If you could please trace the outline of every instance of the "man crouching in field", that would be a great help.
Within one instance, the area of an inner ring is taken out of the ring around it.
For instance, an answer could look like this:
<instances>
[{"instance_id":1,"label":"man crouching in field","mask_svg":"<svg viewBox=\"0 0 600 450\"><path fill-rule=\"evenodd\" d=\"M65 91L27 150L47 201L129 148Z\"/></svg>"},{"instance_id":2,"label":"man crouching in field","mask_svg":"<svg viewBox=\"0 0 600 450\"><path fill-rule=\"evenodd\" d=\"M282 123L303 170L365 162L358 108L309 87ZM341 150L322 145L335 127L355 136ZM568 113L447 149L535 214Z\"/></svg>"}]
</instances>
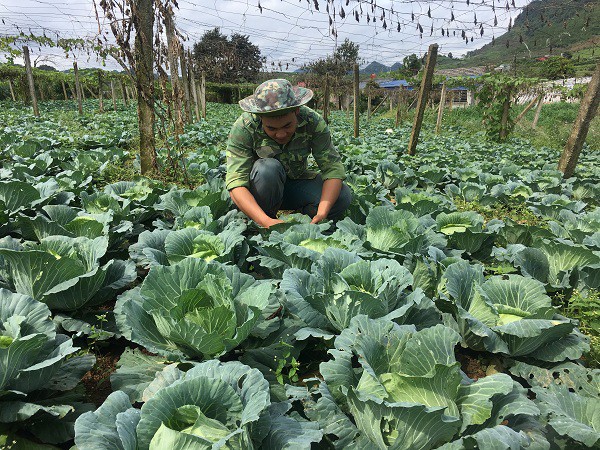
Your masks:
<instances>
[{"instance_id":1,"label":"man crouching in field","mask_svg":"<svg viewBox=\"0 0 600 450\"><path fill-rule=\"evenodd\" d=\"M226 186L233 201L240 210L262 227L267 227L284 222L276 217L278 209L297 210L312 217L312 224L327 219L336 220L341 218L352 199L351 191L342 181L345 177L345 170L339 154L333 145L329 129L323 118L316 112L304 105L312 98L313 92L309 89L293 86L286 79L273 79L263 83L256 88L254 94L239 101L240 106L245 112L236 120L230 132L226 148L227 163ZM307 169L307 159L311 152L321 172L317 174Z\"/></svg>"}]
</instances>

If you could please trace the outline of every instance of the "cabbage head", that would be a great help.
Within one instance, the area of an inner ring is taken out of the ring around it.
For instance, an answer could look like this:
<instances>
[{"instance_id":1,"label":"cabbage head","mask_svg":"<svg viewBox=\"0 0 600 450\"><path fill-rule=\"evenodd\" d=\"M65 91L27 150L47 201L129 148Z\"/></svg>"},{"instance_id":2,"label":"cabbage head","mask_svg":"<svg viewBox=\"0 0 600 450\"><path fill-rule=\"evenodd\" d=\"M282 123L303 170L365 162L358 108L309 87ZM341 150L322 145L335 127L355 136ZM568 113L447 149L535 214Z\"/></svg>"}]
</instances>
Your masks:
<instances>
[{"instance_id":1,"label":"cabbage head","mask_svg":"<svg viewBox=\"0 0 600 450\"><path fill-rule=\"evenodd\" d=\"M195 365L185 373L173 365L166 367L145 390L141 410L132 407L126 394L121 391L113 392L96 411L82 415L75 424L75 442L79 450L102 450L217 449L287 449L310 449L311 442L320 441L322 434L317 424L304 421L300 422L278 413L287 410L287 405L271 403L268 383L259 371L237 362L222 363L214 360Z\"/></svg>"},{"instance_id":2,"label":"cabbage head","mask_svg":"<svg viewBox=\"0 0 600 450\"><path fill-rule=\"evenodd\" d=\"M219 356L236 347L252 334L263 338L278 327L279 319L275 317L280 306L276 288L271 281L256 281L251 276L241 273L237 266L227 266L214 262L207 262L202 259L188 258L173 266L153 266L141 286L120 295L115 308L116 319L122 333L129 339L145 347L152 352L177 359L185 358L204 359Z\"/></svg>"}]
</instances>

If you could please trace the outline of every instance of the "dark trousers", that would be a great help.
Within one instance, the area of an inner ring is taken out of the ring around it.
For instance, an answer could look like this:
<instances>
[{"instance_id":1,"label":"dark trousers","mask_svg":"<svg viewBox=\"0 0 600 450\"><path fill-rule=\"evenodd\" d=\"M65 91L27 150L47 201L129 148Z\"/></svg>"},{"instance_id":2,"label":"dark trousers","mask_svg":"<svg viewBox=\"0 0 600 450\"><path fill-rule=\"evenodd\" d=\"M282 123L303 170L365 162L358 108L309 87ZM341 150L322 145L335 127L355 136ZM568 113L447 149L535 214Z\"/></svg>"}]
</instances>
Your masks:
<instances>
[{"instance_id":1,"label":"dark trousers","mask_svg":"<svg viewBox=\"0 0 600 450\"><path fill-rule=\"evenodd\" d=\"M316 215L321 195L323 183L322 176L318 175L313 179L300 179L296 180L288 179L281 163L276 158L263 158L256 161L253 165L250 175L250 191L266 214L275 219L278 209L291 210L298 210L302 213L312 217ZM349 187L344 183L337 201L332 207L328 215L329 220L339 220L352 201L352 193Z\"/></svg>"}]
</instances>

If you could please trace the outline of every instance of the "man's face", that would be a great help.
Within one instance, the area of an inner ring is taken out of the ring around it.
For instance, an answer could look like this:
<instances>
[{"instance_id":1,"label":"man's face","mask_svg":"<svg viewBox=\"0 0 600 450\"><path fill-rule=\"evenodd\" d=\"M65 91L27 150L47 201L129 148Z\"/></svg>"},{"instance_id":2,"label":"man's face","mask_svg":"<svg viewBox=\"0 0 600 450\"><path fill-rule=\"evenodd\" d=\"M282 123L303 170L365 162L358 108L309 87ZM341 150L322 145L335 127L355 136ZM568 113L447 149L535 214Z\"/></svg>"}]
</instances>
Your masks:
<instances>
[{"instance_id":1,"label":"man's face","mask_svg":"<svg viewBox=\"0 0 600 450\"><path fill-rule=\"evenodd\" d=\"M295 132L298 124L297 113L300 109L296 109L286 114L281 116L265 117L261 117L262 126L267 135L277 142L277 143L282 145L288 143L291 139Z\"/></svg>"}]
</instances>

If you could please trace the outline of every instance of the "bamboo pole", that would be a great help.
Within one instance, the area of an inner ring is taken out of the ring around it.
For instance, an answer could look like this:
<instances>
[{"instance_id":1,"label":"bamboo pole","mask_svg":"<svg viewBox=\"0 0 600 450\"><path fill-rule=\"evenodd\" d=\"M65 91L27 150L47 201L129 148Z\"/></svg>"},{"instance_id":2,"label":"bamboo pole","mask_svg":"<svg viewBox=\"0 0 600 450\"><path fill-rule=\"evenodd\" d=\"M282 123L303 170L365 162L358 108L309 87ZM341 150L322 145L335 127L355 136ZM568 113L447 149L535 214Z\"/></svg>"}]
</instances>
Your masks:
<instances>
[{"instance_id":1,"label":"bamboo pole","mask_svg":"<svg viewBox=\"0 0 600 450\"><path fill-rule=\"evenodd\" d=\"M572 177L582 148L588 133L591 122L595 115L600 104L600 62L598 62L591 80L584 96L581 102L577 117L570 135L563 152L559 161L558 168L563 174L564 178L568 178Z\"/></svg>"},{"instance_id":2,"label":"bamboo pole","mask_svg":"<svg viewBox=\"0 0 600 450\"><path fill-rule=\"evenodd\" d=\"M110 82L111 94L113 106L113 109L116 113L117 109L116 94L115 89L114 80L111 80Z\"/></svg>"},{"instance_id":3,"label":"bamboo pole","mask_svg":"<svg viewBox=\"0 0 600 450\"><path fill-rule=\"evenodd\" d=\"M415 117L407 151L408 155L414 155L416 151L416 147L418 142L424 114L431 85L435 66L437 58L438 46L437 44L430 44L428 51L426 65L421 84Z\"/></svg>"},{"instance_id":4,"label":"bamboo pole","mask_svg":"<svg viewBox=\"0 0 600 450\"><path fill-rule=\"evenodd\" d=\"M36 95L35 91L35 87L31 65L30 58L29 48L27 46L23 46L23 51L27 76L29 87L30 94L32 103L34 116L39 117L40 115Z\"/></svg>"},{"instance_id":5,"label":"bamboo pole","mask_svg":"<svg viewBox=\"0 0 600 450\"><path fill-rule=\"evenodd\" d=\"M385 94L383 99L382 100L375 108L372 112L371 114L373 115L385 102L388 98L389 97L389 93L387 94Z\"/></svg>"},{"instance_id":6,"label":"bamboo pole","mask_svg":"<svg viewBox=\"0 0 600 450\"><path fill-rule=\"evenodd\" d=\"M369 121L371 117L372 113L372 99L371 90L369 86L366 87L367 93L367 121Z\"/></svg>"},{"instance_id":7,"label":"bamboo pole","mask_svg":"<svg viewBox=\"0 0 600 450\"><path fill-rule=\"evenodd\" d=\"M358 64L354 64L354 121L353 119L354 125L354 137L357 138L359 137L359 112L360 114L359 105L360 92L359 85L359 68Z\"/></svg>"},{"instance_id":8,"label":"bamboo pole","mask_svg":"<svg viewBox=\"0 0 600 450\"><path fill-rule=\"evenodd\" d=\"M539 102L539 98L542 96L540 94L539 96L533 99L526 107L517 117L515 120L515 124L519 122L534 105Z\"/></svg>"},{"instance_id":9,"label":"bamboo pole","mask_svg":"<svg viewBox=\"0 0 600 450\"><path fill-rule=\"evenodd\" d=\"M200 99L202 114L202 119L206 119L207 115L206 100L206 80L204 72L203 71L201 75L200 92Z\"/></svg>"},{"instance_id":10,"label":"bamboo pole","mask_svg":"<svg viewBox=\"0 0 600 450\"><path fill-rule=\"evenodd\" d=\"M499 134L500 140L506 139L508 135L508 123L512 91L510 87L506 93L506 98L503 105L503 111L501 121L501 126Z\"/></svg>"},{"instance_id":11,"label":"bamboo pole","mask_svg":"<svg viewBox=\"0 0 600 450\"><path fill-rule=\"evenodd\" d=\"M127 96L126 87L124 82L121 78L120 83L121 90L123 101L126 108L128 105L128 100Z\"/></svg>"},{"instance_id":12,"label":"bamboo pole","mask_svg":"<svg viewBox=\"0 0 600 450\"><path fill-rule=\"evenodd\" d=\"M10 79L8 80L10 92L13 102L16 102L16 99L12 82Z\"/></svg>"},{"instance_id":13,"label":"bamboo pole","mask_svg":"<svg viewBox=\"0 0 600 450\"><path fill-rule=\"evenodd\" d=\"M76 61L73 63L74 71L75 85L77 101L78 103L78 111L81 116L83 114L82 103L82 98L83 94L80 82L79 77L77 62Z\"/></svg>"},{"instance_id":14,"label":"bamboo pole","mask_svg":"<svg viewBox=\"0 0 600 450\"><path fill-rule=\"evenodd\" d=\"M101 70L97 70L98 82L98 90L99 108L99 112L102 113L104 112L103 95L103 79Z\"/></svg>"},{"instance_id":15,"label":"bamboo pole","mask_svg":"<svg viewBox=\"0 0 600 450\"><path fill-rule=\"evenodd\" d=\"M446 83L444 82L442 86L441 96L440 97L440 101L437 118L436 127L436 134L440 133L443 115L444 107L445 107L446 91Z\"/></svg>"},{"instance_id":16,"label":"bamboo pole","mask_svg":"<svg viewBox=\"0 0 600 450\"><path fill-rule=\"evenodd\" d=\"M61 81L63 92L65 100L66 101L68 101L68 96L65 83L64 81Z\"/></svg>"},{"instance_id":17,"label":"bamboo pole","mask_svg":"<svg viewBox=\"0 0 600 450\"><path fill-rule=\"evenodd\" d=\"M329 77L327 73L325 77L324 98L323 113L323 117L326 123L329 124L329 118L330 88Z\"/></svg>"},{"instance_id":18,"label":"bamboo pole","mask_svg":"<svg viewBox=\"0 0 600 450\"><path fill-rule=\"evenodd\" d=\"M189 75L188 71L189 71L187 62L186 57L187 52L181 47L180 56L180 61L182 77L183 86L184 100L185 122L190 124L192 121L192 116L190 98L191 98L190 91Z\"/></svg>"},{"instance_id":19,"label":"bamboo pole","mask_svg":"<svg viewBox=\"0 0 600 450\"><path fill-rule=\"evenodd\" d=\"M403 101L403 91L401 87L398 93L395 122L395 127L396 129L399 125L401 121L401 108L404 102Z\"/></svg>"},{"instance_id":20,"label":"bamboo pole","mask_svg":"<svg viewBox=\"0 0 600 450\"><path fill-rule=\"evenodd\" d=\"M183 121L181 95L181 90L179 82L178 58L178 54L180 50L180 44L175 32L175 28L172 9L168 8L164 19L167 42L167 46L168 58L170 70L172 90L173 108L175 112L175 134L179 135L183 133Z\"/></svg>"},{"instance_id":21,"label":"bamboo pole","mask_svg":"<svg viewBox=\"0 0 600 450\"><path fill-rule=\"evenodd\" d=\"M537 126L538 121L540 116L543 104L544 96L544 94L541 94L537 105L536 110L535 116L532 124L532 128L535 129Z\"/></svg>"}]
</instances>

